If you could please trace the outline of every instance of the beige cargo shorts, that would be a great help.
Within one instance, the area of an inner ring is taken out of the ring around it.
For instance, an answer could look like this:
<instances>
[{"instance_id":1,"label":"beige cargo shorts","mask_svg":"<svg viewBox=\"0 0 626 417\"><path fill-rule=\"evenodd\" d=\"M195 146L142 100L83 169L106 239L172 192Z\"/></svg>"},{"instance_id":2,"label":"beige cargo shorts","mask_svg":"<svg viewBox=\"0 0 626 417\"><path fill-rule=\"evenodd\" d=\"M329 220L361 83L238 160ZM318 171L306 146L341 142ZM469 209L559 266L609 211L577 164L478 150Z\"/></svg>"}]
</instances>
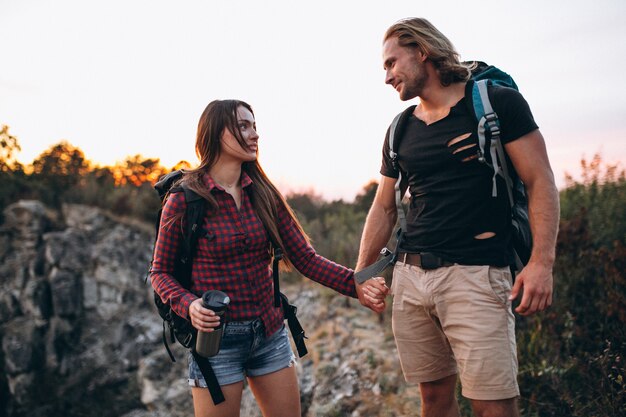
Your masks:
<instances>
[{"instance_id":1,"label":"beige cargo shorts","mask_svg":"<svg viewBox=\"0 0 626 417\"><path fill-rule=\"evenodd\" d=\"M508 297L511 291L512 277L508 267L455 265L429 270L400 262L395 265L391 292L393 296L392 325L403 373L407 382L416 383L431 382L458 373L462 387L462 395L467 398L479 400L500 400L520 396L517 381L517 361L515 335L515 320Z\"/></svg>"}]
</instances>

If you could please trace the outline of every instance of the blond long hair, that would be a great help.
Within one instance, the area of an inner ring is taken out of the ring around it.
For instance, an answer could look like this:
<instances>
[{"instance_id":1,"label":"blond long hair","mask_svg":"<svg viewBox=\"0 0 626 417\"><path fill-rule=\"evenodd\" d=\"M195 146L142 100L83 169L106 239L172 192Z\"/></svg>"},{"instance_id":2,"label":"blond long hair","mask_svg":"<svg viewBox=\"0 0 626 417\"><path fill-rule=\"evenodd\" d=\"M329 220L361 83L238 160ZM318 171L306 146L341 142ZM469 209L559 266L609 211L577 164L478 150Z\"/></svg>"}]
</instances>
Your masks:
<instances>
[{"instance_id":1,"label":"blond long hair","mask_svg":"<svg viewBox=\"0 0 626 417\"><path fill-rule=\"evenodd\" d=\"M221 139L224 129L228 129L235 137L243 148L247 146L240 132L237 121L237 109L241 106L247 109L254 115L251 105L239 100L215 100L208 104L201 116L198 125L195 149L200 162L197 168L183 171L183 177L180 182L207 200L208 204L209 216L215 214L219 208L218 204L215 198L206 187L203 177L217 161L221 152ZM247 189L253 207L269 234L273 243L284 250L284 243L280 236L277 225L279 208L283 207L287 212L308 243L309 239L286 200L269 179L256 159L255 161L242 163L242 170L251 178L252 183ZM285 253L281 267L286 270L291 269L292 264Z\"/></svg>"},{"instance_id":2,"label":"blond long hair","mask_svg":"<svg viewBox=\"0 0 626 417\"><path fill-rule=\"evenodd\" d=\"M440 81L443 86L448 86L453 83L458 82L464 82L469 80L471 66L460 62L458 53L449 39L427 20L423 18L406 18L398 21L388 28L384 36L384 42L390 38L396 37L400 46L410 48L416 48L422 53L426 55L428 60L432 62L438 74Z\"/></svg>"}]
</instances>

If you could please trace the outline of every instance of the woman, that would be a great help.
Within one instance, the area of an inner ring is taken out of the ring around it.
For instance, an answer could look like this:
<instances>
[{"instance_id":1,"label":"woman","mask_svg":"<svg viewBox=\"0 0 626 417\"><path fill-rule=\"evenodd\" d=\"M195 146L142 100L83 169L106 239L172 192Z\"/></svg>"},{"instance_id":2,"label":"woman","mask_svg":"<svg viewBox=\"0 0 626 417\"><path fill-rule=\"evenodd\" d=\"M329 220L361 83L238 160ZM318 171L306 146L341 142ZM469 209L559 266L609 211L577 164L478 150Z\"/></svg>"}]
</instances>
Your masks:
<instances>
[{"instance_id":1,"label":"woman","mask_svg":"<svg viewBox=\"0 0 626 417\"><path fill-rule=\"evenodd\" d=\"M300 398L293 353L283 323L284 319L282 309L274 307L270 262L270 241L283 249L285 267L294 266L304 275L347 296L358 296L361 303L378 312L384 309L384 298L388 290L382 281L370 280L362 286L355 286L353 271L330 261L316 254L302 228L285 200L264 173L257 160L259 138L252 109L248 104L235 100L211 101L199 120L195 150L200 160L200 167L185 172L181 182L208 201L208 211L194 260L191 289L185 290L172 276L175 255L181 242L185 203L183 193L171 193L164 204L161 229L156 243L151 278L152 285L163 301L169 304L182 317L186 317L198 331L210 332L219 325L220 317L202 306L201 296L204 291L215 289L225 292L232 299L228 312L228 322L219 353L209 359L225 397L224 403L214 405L198 366L190 355L189 377L196 416L238 416L245 377L265 417L300 417Z\"/></svg>"}]
</instances>

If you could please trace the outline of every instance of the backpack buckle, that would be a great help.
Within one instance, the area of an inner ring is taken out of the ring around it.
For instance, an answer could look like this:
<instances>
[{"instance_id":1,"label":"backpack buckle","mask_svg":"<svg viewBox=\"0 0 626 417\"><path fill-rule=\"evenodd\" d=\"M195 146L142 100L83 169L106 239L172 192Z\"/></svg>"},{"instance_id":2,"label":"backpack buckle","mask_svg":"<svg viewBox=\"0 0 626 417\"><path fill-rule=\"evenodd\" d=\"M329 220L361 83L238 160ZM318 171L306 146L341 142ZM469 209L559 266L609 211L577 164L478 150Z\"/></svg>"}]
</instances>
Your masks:
<instances>
[{"instance_id":1,"label":"backpack buckle","mask_svg":"<svg viewBox=\"0 0 626 417\"><path fill-rule=\"evenodd\" d=\"M392 165L395 170L399 170L397 159L398 154L395 152L391 150L390 149L389 154Z\"/></svg>"},{"instance_id":2,"label":"backpack buckle","mask_svg":"<svg viewBox=\"0 0 626 417\"><path fill-rule=\"evenodd\" d=\"M181 342L179 339L179 341L183 346L187 346L191 345L191 343L193 336L191 333L188 333L183 339Z\"/></svg>"},{"instance_id":3,"label":"backpack buckle","mask_svg":"<svg viewBox=\"0 0 626 417\"><path fill-rule=\"evenodd\" d=\"M497 115L494 111L490 113L484 115L485 123L492 137L501 135L500 134L499 120Z\"/></svg>"},{"instance_id":4,"label":"backpack buckle","mask_svg":"<svg viewBox=\"0 0 626 417\"><path fill-rule=\"evenodd\" d=\"M485 163L486 161L486 159L483 151L479 148L477 151L478 161L481 163Z\"/></svg>"}]
</instances>

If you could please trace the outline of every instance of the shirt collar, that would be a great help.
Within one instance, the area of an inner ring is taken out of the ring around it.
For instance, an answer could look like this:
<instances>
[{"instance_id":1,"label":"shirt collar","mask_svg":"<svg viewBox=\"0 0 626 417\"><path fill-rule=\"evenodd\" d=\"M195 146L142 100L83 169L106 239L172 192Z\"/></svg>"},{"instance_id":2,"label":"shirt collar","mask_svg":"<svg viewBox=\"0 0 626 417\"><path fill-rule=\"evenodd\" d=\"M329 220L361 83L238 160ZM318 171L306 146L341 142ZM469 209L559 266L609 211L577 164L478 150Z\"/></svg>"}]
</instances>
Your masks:
<instances>
[{"instance_id":1,"label":"shirt collar","mask_svg":"<svg viewBox=\"0 0 626 417\"><path fill-rule=\"evenodd\" d=\"M209 191L213 191L213 189L224 190L220 185L216 183L214 179L207 173L205 176L205 181L207 188L208 186ZM241 176L241 183L242 189L252 184L253 182L249 175L244 171L242 171Z\"/></svg>"}]
</instances>

